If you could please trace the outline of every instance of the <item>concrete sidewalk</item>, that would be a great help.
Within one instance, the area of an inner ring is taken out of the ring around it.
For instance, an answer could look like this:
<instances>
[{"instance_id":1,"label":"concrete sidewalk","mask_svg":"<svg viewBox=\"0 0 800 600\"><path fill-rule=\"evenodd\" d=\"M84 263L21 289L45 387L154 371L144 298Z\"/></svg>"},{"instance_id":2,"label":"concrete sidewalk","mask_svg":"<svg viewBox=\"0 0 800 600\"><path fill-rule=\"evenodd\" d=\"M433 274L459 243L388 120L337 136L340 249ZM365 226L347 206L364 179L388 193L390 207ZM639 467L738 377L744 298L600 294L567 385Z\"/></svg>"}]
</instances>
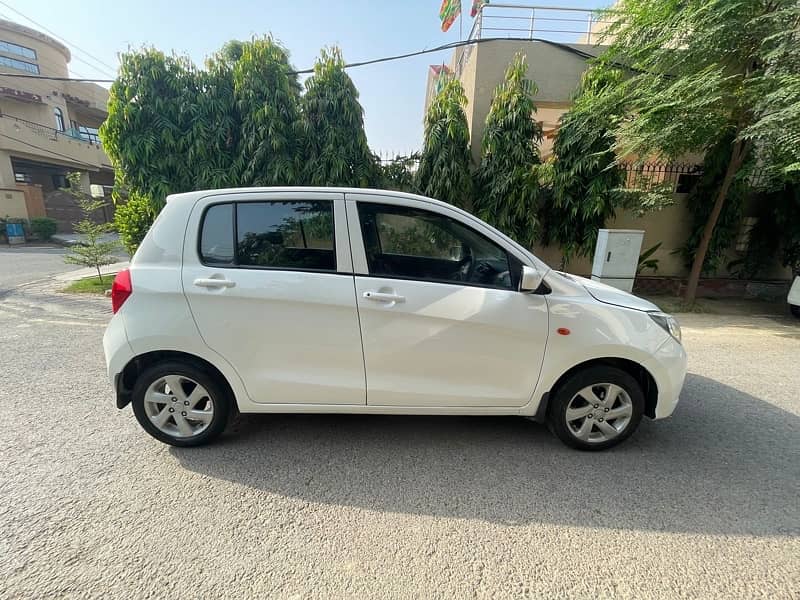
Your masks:
<instances>
[{"instance_id":1,"label":"concrete sidewalk","mask_svg":"<svg viewBox=\"0 0 800 600\"><path fill-rule=\"evenodd\" d=\"M98 275L97 274L97 270L93 268L83 268L59 274L54 277L54 280L61 282L70 282ZM106 275L112 274L129 267L129 261L122 261L101 267L101 274Z\"/></svg>"}]
</instances>

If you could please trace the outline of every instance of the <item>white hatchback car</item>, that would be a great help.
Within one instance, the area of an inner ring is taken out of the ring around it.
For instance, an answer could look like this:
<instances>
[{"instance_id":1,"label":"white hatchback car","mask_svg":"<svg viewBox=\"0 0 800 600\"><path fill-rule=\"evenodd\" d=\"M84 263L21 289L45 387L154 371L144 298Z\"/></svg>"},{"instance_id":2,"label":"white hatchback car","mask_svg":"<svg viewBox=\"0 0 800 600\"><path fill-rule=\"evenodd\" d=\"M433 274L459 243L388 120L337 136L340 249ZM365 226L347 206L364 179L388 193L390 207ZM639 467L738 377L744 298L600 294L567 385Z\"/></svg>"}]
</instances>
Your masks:
<instances>
[{"instance_id":1,"label":"white hatchback car","mask_svg":"<svg viewBox=\"0 0 800 600\"><path fill-rule=\"evenodd\" d=\"M104 350L119 409L131 402L137 419L148 434L171 445L190 446L207 442L222 432L233 409L247 414L280 412L469 415L521 415L546 423L562 441L581 450L610 448L631 435L644 415L654 419L669 417L675 408L684 379L687 361L676 320L647 301L596 282L554 271L520 245L472 215L443 202L399 192L333 188L252 188L192 192L171 196L125 272L118 273L111 292L114 315L104 336Z\"/></svg>"}]
</instances>

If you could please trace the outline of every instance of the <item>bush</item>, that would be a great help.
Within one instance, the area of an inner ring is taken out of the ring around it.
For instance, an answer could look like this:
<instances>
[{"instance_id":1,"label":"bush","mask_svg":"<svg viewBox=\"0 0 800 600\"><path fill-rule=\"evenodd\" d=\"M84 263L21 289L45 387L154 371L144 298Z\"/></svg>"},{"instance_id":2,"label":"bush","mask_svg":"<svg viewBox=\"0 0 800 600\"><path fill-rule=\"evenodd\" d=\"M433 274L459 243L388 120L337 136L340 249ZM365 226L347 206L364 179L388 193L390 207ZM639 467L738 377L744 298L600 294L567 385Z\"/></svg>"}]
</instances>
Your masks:
<instances>
[{"instance_id":1,"label":"bush","mask_svg":"<svg viewBox=\"0 0 800 600\"><path fill-rule=\"evenodd\" d=\"M30 229L40 240L47 241L57 232L57 224L56 220L48 217L35 217L30 220Z\"/></svg>"},{"instance_id":2,"label":"bush","mask_svg":"<svg viewBox=\"0 0 800 600\"><path fill-rule=\"evenodd\" d=\"M125 204L117 204L114 223L122 244L131 256L135 253L155 219L157 213L147 198L132 193Z\"/></svg>"}]
</instances>

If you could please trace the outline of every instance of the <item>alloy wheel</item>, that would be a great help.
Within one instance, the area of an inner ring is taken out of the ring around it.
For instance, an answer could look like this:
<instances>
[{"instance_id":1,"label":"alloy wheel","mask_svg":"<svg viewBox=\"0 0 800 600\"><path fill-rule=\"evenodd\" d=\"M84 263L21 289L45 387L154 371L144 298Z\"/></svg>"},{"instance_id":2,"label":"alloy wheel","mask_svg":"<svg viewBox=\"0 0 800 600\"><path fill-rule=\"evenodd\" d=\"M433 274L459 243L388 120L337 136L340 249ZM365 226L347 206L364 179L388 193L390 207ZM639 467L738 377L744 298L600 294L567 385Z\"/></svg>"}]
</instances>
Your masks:
<instances>
[{"instance_id":1,"label":"alloy wheel","mask_svg":"<svg viewBox=\"0 0 800 600\"><path fill-rule=\"evenodd\" d=\"M164 376L157 379L149 386L144 395L144 405L145 413L155 427L165 434L178 438L189 438L200 434L210 426L214 416L214 402L207 390L191 378L178 374Z\"/></svg>"},{"instance_id":2,"label":"alloy wheel","mask_svg":"<svg viewBox=\"0 0 800 600\"><path fill-rule=\"evenodd\" d=\"M574 395L567 406L565 417L568 429L575 438L588 443L599 443L611 440L621 435L630 422L633 414L633 404L629 395L623 388L615 384L607 383L598 383L583 388Z\"/></svg>"}]
</instances>

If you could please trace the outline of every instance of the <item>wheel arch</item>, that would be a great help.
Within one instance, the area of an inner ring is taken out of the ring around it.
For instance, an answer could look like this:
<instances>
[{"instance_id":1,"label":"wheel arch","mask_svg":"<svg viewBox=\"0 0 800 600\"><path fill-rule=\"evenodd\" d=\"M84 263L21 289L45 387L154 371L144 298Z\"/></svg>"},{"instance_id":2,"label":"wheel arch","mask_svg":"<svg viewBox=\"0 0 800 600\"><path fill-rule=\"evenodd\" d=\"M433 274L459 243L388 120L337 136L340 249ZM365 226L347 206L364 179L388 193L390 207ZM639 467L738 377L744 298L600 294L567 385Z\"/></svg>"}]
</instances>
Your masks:
<instances>
[{"instance_id":1,"label":"wheel arch","mask_svg":"<svg viewBox=\"0 0 800 600\"><path fill-rule=\"evenodd\" d=\"M548 391L544 393L537 409L534 420L545 423L549 406L549 401L563 383L576 373L591 367L602 366L609 366L621 369L632 376L641 385L645 398L645 404L644 415L654 419L658 398L658 390L656 382L652 374L642 365L632 360L618 357L603 357L584 361L573 366L562 374L558 378Z\"/></svg>"},{"instance_id":2,"label":"wheel arch","mask_svg":"<svg viewBox=\"0 0 800 600\"><path fill-rule=\"evenodd\" d=\"M121 409L131 402L132 391L136 380L141 373L152 365L168 361L174 361L183 362L201 369L213 376L228 393L234 407L237 405L235 393L229 381L219 369L207 360L195 355L186 352L170 350L159 350L141 354L131 359L120 372L116 379L117 407Z\"/></svg>"}]
</instances>

